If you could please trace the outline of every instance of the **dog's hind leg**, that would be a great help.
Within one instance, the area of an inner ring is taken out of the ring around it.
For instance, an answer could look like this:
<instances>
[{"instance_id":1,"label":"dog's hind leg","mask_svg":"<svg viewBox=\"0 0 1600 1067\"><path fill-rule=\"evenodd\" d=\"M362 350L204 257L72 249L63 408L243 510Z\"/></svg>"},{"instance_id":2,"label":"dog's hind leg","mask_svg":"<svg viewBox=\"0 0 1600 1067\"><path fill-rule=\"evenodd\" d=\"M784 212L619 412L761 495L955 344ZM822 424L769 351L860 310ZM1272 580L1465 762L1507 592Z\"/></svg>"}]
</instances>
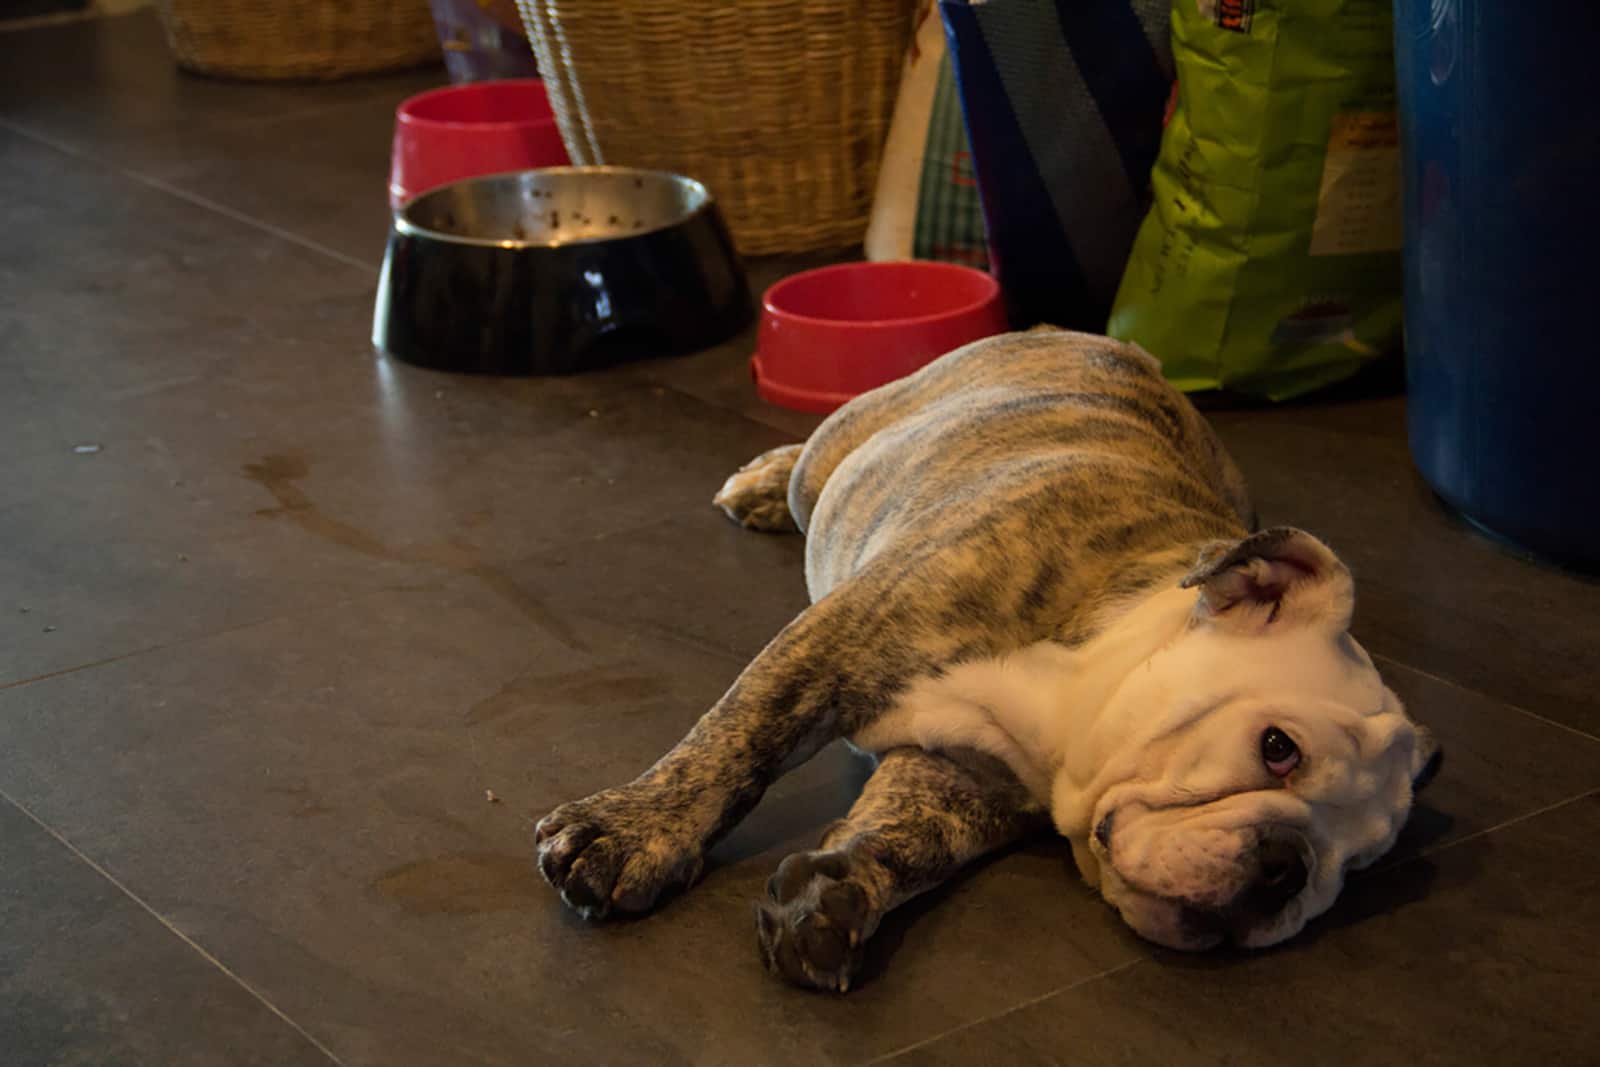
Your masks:
<instances>
[{"instance_id":1,"label":"dog's hind leg","mask_svg":"<svg viewBox=\"0 0 1600 1067\"><path fill-rule=\"evenodd\" d=\"M909 387L904 378L858 397L826 418L806 443L781 446L754 458L728 479L712 501L745 528L773 532L804 531L827 478L852 451L905 412L903 395Z\"/></svg>"},{"instance_id":2,"label":"dog's hind leg","mask_svg":"<svg viewBox=\"0 0 1600 1067\"><path fill-rule=\"evenodd\" d=\"M770 450L750 461L728 478L712 501L732 519L745 528L769 532L794 532L799 529L789 509L788 497L791 475L804 447L799 444L790 444Z\"/></svg>"},{"instance_id":3,"label":"dog's hind leg","mask_svg":"<svg viewBox=\"0 0 1600 1067\"><path fill-rule=\"evenodd\" d=\"M919 748L896 748L887 753L848 816L828 831L819 850L788 856L768 883L768 899L756 904L759 946L768 967L796 985L846 992L864 957L864 946L885 913L909 899L942 883L968 862L1049 824L1047 817L1010 770L1000 760L968 749L939 754Z\"/></svg>"}]
</instances>

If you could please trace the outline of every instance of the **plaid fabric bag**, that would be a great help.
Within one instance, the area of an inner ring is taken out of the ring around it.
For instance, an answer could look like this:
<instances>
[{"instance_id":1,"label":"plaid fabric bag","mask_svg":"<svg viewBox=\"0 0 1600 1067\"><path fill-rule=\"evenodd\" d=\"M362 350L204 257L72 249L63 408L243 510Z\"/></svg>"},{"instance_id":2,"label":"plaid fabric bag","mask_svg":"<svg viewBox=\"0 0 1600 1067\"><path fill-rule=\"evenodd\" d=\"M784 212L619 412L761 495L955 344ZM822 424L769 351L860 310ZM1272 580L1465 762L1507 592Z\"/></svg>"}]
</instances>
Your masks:
<instances>
[{"instance_id":1,"label":"plaid fabric bag","mask_svg":"<svg viewBox=\"0 0 1600 1067\"><path fill-rule=\"evenodd\" d=\"M868 260L932 259L984 268L988 261L982 210L956 86L942 26L931 0L925 0L918 9L912 43L907 53L901 84L879 174L865 248Z\"/></svg>"},{"instance_id":2,"label":"plaid fabric bag","mask_svg":"<svg viewBox=\"0 0 1600 1067\"><path fill-rule=\"evenodd\" d=\"M1150 171L1159 150L1163 120L1173 83L1168 0L939 0L966 122L988 235L991 264L1004 289L1014 327L1021 328L1040 322L1103 332L1132 243L1148 207Z\"/></svg>"}]
</instances>

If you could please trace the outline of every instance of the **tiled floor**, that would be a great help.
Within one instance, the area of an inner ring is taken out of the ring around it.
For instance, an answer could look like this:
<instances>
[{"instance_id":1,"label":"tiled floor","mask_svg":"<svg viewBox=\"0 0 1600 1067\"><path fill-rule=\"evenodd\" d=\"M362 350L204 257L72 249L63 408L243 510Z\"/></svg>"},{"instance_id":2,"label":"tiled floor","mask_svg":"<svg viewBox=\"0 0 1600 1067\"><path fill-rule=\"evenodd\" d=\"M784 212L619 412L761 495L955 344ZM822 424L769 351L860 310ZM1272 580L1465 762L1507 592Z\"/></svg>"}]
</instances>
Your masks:
<instances>
[{"instance_id":1,"label":"tiled floor","mask_svg":"<svg viewBox=\"0 0 1600 1067\"><path fill-rule=\"evenodd\" d=\"M0 839L0 1064L919 1063L1600 1063L1600 586L1511 556L1442 512L1408 466L1398 396L1214 413L1272 521L1293 521L1326 535L1360 575L1359 632L1451 755L1396 855L1295 944L1256 956L1175 957L1138 942L1076 879L1060 843L1040 840L993 861L887 921L865 983L845 998L797 993L761 971L750 908L773 865L848 806L862 772L836 747L784 782L715 854L704 884L647 920L589 928L562 909L529 862L528 821L557 802L633 775L675 738L803 601L799 540L741 534L708 506L708 495L737 463L813 425L753 399L743 367L750 338L702 355L561 381L470 381L374 361L365 342L386 214L382 194L392 104L438 77L429 72L321 87L231 85L175 75L150 16L0 34Z\"/></svg>"}]
</instances>

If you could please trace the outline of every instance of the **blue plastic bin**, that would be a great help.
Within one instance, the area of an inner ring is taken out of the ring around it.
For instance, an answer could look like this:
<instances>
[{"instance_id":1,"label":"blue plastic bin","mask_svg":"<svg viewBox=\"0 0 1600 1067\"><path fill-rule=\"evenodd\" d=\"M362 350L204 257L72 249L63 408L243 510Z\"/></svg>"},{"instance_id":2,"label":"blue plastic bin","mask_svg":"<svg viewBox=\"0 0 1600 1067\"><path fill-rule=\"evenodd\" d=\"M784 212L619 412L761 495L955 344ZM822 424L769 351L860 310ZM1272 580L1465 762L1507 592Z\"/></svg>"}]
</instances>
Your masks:
<instances>
[{"instance_id":1,"label":"blue plastic bin","mask_svg":"<svg viewBox=\"0 0 1600 1067\"><path fill-rule=\"evenodd\" d=\"M1477 524L1536 553L1587 569L1600 568L1600 276L1600 125L1593 92L1593 73L1600 60L1600 0L1529 5L1501 0L1397 0L1396 49L1405 180L1405 272L1410 444L1415 463L1438 494Z\"/></svg>"}]
</instances>

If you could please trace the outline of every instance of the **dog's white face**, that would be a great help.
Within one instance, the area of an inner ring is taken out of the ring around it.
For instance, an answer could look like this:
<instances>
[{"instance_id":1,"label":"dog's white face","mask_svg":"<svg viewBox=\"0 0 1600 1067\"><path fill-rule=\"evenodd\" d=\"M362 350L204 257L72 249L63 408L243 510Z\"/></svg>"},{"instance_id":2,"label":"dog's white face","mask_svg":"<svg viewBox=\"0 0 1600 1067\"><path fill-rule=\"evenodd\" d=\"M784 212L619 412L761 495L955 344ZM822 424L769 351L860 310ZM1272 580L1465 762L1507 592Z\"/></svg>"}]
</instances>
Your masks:
<instances>
[{"instance_id":1,"label":"dog's white face","mask_svg":"<svg viewBox=\"0 0 1600 1067\"><path fill-rule=\"evenodd\" d=\"M1348 630L1354 597L1349 572L1324 545L1298 530L1273 530L1221 550L1184 583L1198 588L1193 612L1181 635L1128 675L1103 711L1099 726L1118 735L1108 758L1074 821L1088 830L1073 841L1081 868L1134 930L1154 942L1180 949L1203 949L1225 941L1248 947L1268 946L1291 936L1334 903L1348 871L1371 864L1392 846L1411 809L1414 789L1437 768L1438 749L1426 731L1411 721Z\"/></svg>"}]
</instances>

